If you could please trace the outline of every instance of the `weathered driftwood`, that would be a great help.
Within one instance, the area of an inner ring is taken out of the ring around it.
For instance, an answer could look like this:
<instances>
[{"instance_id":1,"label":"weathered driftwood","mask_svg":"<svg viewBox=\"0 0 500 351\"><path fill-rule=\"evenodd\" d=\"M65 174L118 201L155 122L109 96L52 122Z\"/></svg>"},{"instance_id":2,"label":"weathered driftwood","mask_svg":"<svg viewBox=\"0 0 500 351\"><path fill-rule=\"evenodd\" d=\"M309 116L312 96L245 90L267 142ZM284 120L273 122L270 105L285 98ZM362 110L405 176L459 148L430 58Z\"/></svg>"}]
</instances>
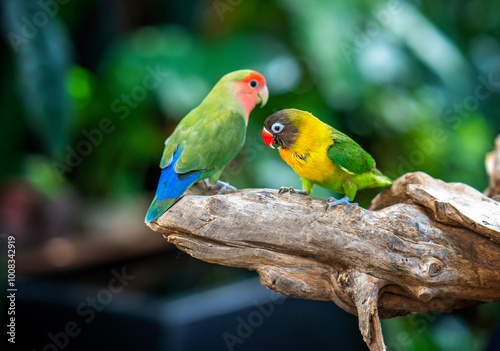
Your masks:
<instances>
[{"instance_id":1,"label":"weathered driftwood","mask_svg":"<svg viewBox=\"0 0 500 351\"><path fill-rule=\"evenodd\" d=\"M486 195L500 201L500 134L496 139L495 146L495 150L492 152L487 154L486 159L486 168L489 178L489 186L485 193Z\"/></svg>"},{"instance_id":2,"label":"weathered driftwood","mask_svg":"<svg viewBox=\"0 0 500 351\"><path fill-rule=\"evenodd\" d=\"M203 196L197 195L185 196L156 222L149 224L152 229L163 234L172 243L195 258L214 263L257 270L263 285L277 292L300 298L333 301L346 311L358 315L360 331L371 350L385 350L379 318L392 318L415 312L447 311L484 302L500 301L500 203L463 184L442 182L422 172L405 174L374 199L369 210L357 206L339 205L325 211L325 200L288 193L278 196L276 189L244 189L228 195ZM203 186L199 186L193 190L202 192Z\"/></svg>"}]
</instances>

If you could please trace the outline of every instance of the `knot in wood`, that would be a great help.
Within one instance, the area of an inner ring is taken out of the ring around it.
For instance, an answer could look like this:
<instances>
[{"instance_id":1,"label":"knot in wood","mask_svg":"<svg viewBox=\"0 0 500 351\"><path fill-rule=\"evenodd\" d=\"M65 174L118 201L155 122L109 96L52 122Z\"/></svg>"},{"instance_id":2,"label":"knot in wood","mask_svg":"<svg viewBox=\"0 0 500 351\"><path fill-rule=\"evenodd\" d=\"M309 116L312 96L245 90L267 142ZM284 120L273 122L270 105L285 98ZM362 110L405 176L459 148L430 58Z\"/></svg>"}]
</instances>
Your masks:
<instances>
[{"instance_id":1,"label":"knot in wood","mask_svg":"<svg viewBox=\"0 0 500 351\"><path fill-rule=\"evenodd\" d=\"M432 299L433 295L432 290L428 288L419 288L417 294L417 296L419 300L424 302L428 302Z\"/></svg>"},{"instance_id":2,"label":"knot in wood","mask_svg":"<svg viewBox=\"0 0 500 351\"><path fill-rule=\"evenodd\" d=\"M351 277L351 273L353 273L349 270L347 271L342 272L338 275L337 282L338 286L343 289L346 289L352 286L353 282Z\"/></svg>"},{"instance_id":3,"label":"knot in wood","mask_svg":"<svg viewBox=\"0 0 500 351\"><path fill-rule=\"evenodd\" d=\"M444 265L439 259L433 257L429 257L424 259L421 264L421 268L424 274L429 276L430 277L434 277L438 275L442 270Z\"/></svg>"}]
</instances>

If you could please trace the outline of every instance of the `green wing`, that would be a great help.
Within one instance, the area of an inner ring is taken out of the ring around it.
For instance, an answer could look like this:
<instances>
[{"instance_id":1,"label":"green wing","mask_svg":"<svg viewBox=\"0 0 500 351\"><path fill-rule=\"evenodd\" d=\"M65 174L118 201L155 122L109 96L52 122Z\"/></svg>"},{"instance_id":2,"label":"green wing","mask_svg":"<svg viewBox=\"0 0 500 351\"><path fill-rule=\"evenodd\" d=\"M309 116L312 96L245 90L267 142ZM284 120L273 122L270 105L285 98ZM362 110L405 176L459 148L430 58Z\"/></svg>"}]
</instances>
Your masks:
<instances>
[{"instance_id":1,"label":"green wing","mask_svg":"<svg viewBox=\"0 0 500 351\"><path fill-rule=\"evenodd\" d=\"M239 152L245 141L246 125L243 116L235 110L228 111L221 105L216 108L210 109L198 107L190 112L179 124L172 134L165 142L165 147L160 165L161 169L166 167L172 162L173 154L179 147L182 152L175 166L175 171L179 174L202 170L207 171L221 171Z\"/></svg>"},{"instance_id":2,"label":"green wing","mask_svg":"<svg viewBox=\"0 0 500 351\"><path fill-rule=\"evenodd\" d=\"M333 144L328 149L328 155L331 160L345 171L352 174L361 174L369 171L375 167L375 160L353 140L346 135L330 127L332 130L332 136Z\"/></svg>"}]
</instances>

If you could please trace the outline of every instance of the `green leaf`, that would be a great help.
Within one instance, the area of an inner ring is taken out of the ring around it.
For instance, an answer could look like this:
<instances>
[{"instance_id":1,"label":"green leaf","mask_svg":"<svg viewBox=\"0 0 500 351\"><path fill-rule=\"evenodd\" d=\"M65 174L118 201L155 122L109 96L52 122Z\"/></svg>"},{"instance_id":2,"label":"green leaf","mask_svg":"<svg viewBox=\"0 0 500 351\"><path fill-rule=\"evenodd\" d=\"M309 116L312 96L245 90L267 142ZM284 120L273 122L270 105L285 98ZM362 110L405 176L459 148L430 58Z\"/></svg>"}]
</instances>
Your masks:
<instances>
[{"instance_id":1,"label":"green leaf","mask_svg":"<svg viewBox=\"0 0 500 351\"><path fill-rule=\"evenodd\" d=\"M57 11L52 12L42 8L37 0L5 0L6 24L5 30L7 39L16 56L18 88L19 97L23 103L28 125L41 140L47 152L53 156L62 151L68 140L72 117L72 113L69 98L65 88L66 82L66 77L70 63L71 43L66 29L57 16Z\"/></svg>"}]
</instances>

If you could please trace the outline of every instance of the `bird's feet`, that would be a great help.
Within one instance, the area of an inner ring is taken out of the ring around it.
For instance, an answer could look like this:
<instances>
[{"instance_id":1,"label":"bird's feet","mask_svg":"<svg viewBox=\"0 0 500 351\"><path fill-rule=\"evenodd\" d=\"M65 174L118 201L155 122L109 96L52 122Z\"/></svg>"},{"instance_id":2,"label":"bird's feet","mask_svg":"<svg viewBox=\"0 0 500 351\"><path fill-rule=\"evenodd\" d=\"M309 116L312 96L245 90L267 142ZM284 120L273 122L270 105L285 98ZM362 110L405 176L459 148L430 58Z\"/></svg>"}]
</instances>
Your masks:
<instances>
[{"instance_id":1,"label":"bird's feet","mask_svg":"<svg viewBox=\"0 0 500 351\"><path fill-rule=\"evenodd\" d=\"M219 191L216 193L219 195L226 193L231 193L236 191L238 189L226 182L218 181L217 182L216 187L219 187Z\"/></svg>"},{"instance_id":2,"label":"bird's feet","mask_svg":"<svg viewBox=\"0 0 500 351\"><path fill-rule=\"evenodd\" d=\"M306 191L302 190L298 191L296 190L292 187L281 187L278 192L278 195L282 195L284 193L288 193L286 192L293 193L294 193L302 195L308 195Z\"/></svg>"},{"instance_id":3,"label":"bird's feet","mask_svg":"<svg viewBox=\"0 0 500 351\"><path fill-rule=\"evenodd\" d=\"M204 184L205 188L206 191L211 193L217 191L218 195L226 193L230 193L233 192L237 190L237 188L233 186L226 182L219 181L218 180L216 184L211 184L208 179L201 180Z\"/></svg>"},{"instance_id":4,"label":"bird's feet","mask_svg":"<svg viewBox=\"0 0 500 351\"><path fill-rule=\"evenodd\" d=\"M328 202L325 208L325 211L334 206L342 204L349 205L358 205L358 203L352 203L350 197L346 196L342 198L341 199L337 199L333 197L328 198Z\"/></svg>"}]
</instances>

